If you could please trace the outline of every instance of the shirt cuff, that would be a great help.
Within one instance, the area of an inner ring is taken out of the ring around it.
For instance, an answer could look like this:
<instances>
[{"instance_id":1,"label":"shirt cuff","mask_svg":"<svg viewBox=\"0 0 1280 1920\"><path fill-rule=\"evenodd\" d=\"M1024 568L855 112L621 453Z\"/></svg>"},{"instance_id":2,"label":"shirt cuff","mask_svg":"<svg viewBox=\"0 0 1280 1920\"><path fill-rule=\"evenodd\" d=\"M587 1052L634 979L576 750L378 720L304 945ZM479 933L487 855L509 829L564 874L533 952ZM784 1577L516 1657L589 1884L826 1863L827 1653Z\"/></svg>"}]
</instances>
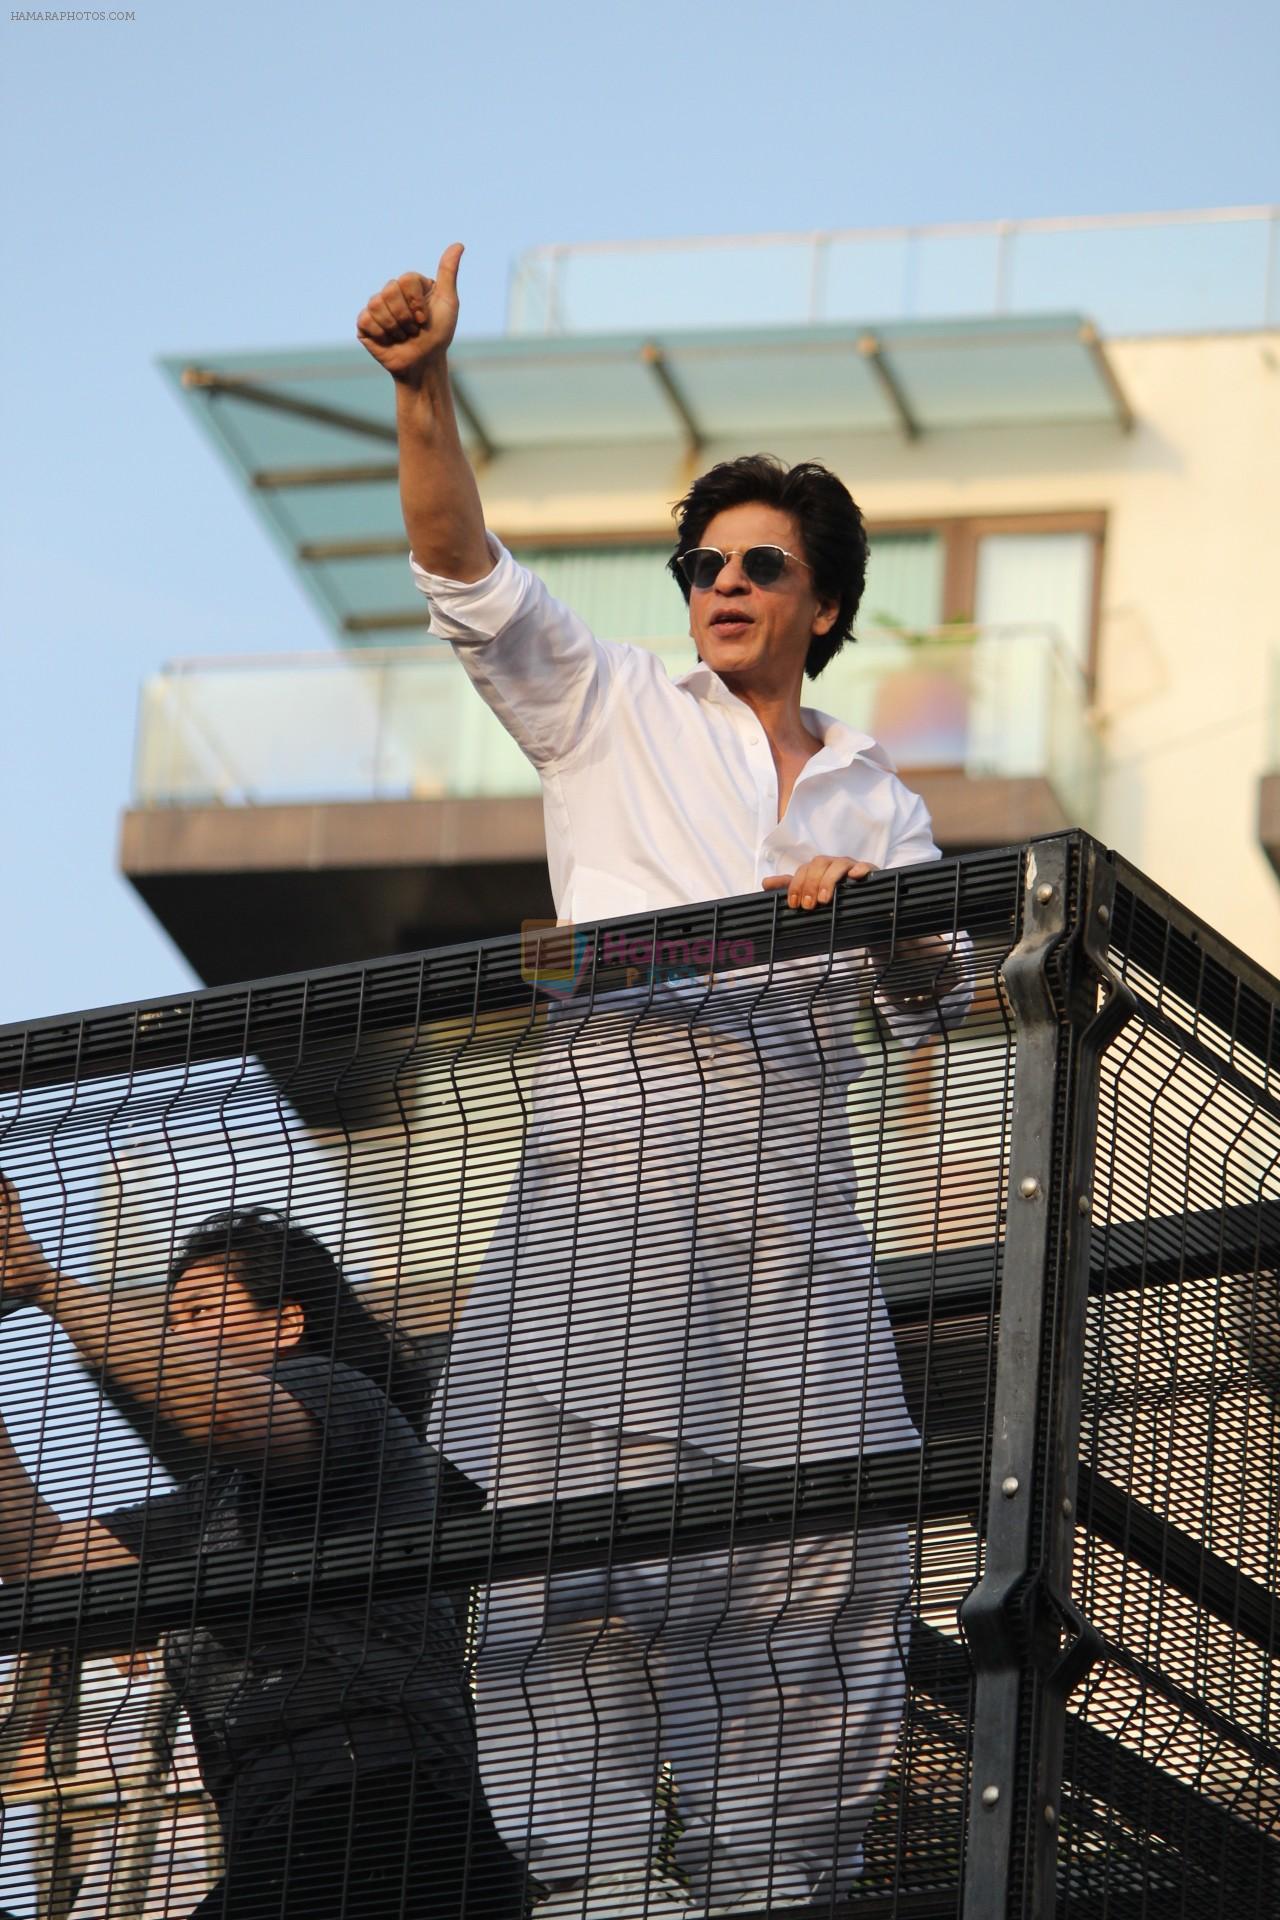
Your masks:
<instances>
[{"instance_id":1,"label":"shirt cuff","mask_svg":"<svg viewBox=\"0 0 1280 1920\"><path fill-rule=\"evenodd\" d=\"M486 531L486 540L495 564L490 573L477 582L465 583L429 573L410 554L410 566L415 586L427 597L431 608L431 633L456 644L481 644L498 636L513 620L523 596L526 572L493 533Z\"/></svg>"}]
</instances>

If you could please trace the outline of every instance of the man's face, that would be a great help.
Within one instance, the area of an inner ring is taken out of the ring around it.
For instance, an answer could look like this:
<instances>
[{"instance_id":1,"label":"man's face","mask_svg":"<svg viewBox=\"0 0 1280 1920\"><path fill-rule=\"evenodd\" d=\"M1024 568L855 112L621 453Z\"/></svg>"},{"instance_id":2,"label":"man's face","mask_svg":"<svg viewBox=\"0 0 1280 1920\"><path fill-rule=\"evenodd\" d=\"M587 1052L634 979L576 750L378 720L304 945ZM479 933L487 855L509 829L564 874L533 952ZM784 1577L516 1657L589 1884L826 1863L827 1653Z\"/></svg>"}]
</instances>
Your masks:
<instances>
[{"instance_id":1,"label":"man's face","mask_svg":"<svg viewBox=\"0 0 1280 1920\"><path fill-rule=\"evenodd\" d=\"M181 1274L170 1292L166 1313L166 1333L187 1347L208 1350L212 1366L219 1356L232 1365L257 1373L265 1373L279 1354L295 1347L303 1331L303 1315L296 1303L286 1302L281 1310L260 1308L234 1273L234 1261L211 1259L194 1263Z\"/></svg>"},{"instance_id":2,"label":"man's face","mask_svg":"<svg viewBox=\"0 0 1280 1920\"><path fill-rule=\"evenodd\" d=\"M732 688L747 688L762 693L785 693L799 682L812 638L830 631L838 613L838 603L818 597L810 570L797 562L808 559L796 521L787 513L760 503L746 503L717 513L705 529L698 545L715 548L730 556L712 588L690 591L690 630L701 659ZM754 584L743 570L742 551L759 544L780 547L795 556L775 583L764 587Z\"/></svg>"}]
</instances>

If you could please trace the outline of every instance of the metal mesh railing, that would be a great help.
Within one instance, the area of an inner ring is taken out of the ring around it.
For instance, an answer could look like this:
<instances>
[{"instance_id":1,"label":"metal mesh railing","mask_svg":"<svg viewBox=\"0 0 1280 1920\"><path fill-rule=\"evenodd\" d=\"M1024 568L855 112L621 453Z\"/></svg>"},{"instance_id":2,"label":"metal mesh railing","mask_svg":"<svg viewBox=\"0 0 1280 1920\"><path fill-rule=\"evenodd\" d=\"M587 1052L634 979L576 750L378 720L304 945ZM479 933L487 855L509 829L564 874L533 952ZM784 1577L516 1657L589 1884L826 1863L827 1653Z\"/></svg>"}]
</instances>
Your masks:
<instances>
[{"instance_id":1,"label":"metal mesh railing","mask_svg":"<svg viewBox=\"0 0 1280 1920\"><path fill-rule=\"evenodd\" d=\"M0 1036L0 1161L9 1185L0 1449L0 1907L25 1916L560 1915L1150 1913L1269 1914L1277 1897L1273 1648L1277 1186L1274 986L1080 835L870 878L815 916L748 899L44 1023Z\"/></svg>"}]
</instances>

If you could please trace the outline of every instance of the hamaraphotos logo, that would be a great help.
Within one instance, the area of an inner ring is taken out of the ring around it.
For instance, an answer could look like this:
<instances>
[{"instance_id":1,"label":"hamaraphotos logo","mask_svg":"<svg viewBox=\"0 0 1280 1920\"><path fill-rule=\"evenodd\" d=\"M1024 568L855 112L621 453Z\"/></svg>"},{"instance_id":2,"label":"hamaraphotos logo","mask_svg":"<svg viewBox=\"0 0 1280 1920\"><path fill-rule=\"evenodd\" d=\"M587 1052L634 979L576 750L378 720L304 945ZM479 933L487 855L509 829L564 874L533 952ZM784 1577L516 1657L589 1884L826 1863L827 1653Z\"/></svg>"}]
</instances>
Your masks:
<instances>
[{"instance_id":1,"label":"hamaraphotos logo","mask_svg":"<svg viewBox=\"0 0 1280 1920\"><path fill-rule=\"evenodd\" d=\"M589 932L568 924L542 920L524 920L521 926L521 976L525 982L555 997L568 997L574 994L591 965L593 954L592 938Z\"/></svg>"},{"instance_id":2,"label":"hamaraphotos logo","mask_svg":"<svg viewBox=\"0 0 1280 1920\"><path fill-rule=\"evenodd\" d=\"M606 930L600 938L598 952L596 930L530 919L521 924L521 976L528 984L555 997L571 997L590 979L596 964L611 974L621 969L627 986L656 984L675 985L703 978L719 967L750 966L754 960L754 942L748 939L730 941L634 933L628 930Z\"/></svg>"}]
</instances>

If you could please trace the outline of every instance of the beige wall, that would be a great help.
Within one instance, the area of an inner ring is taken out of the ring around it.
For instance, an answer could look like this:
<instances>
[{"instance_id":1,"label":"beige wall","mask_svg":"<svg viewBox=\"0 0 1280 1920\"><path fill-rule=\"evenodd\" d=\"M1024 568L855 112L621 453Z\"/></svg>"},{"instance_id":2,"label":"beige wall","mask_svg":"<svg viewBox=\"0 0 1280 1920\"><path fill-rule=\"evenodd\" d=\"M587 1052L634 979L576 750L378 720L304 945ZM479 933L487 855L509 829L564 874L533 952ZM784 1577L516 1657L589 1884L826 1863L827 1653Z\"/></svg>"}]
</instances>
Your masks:
<instances>
[{"instance_id":1,"label":"beige wall","mask_svg":"<svg viewBox=\"0 0 1280 1920\"><path fill-rule=\"evenodd\" d=\"M1098 724L1105 752L1096 818L1082 822L1266 965L1280 972L1280 886L1256 838L1257 783L1266 758L1269 660L1280 639L1280 336L1274 332L1114 341L1107 350L1138 421L1133 431L1073 427L941 432L911 444L888 434L816 443L771 436L773 450L788 458L821 456L842 472L871 520L1099 508L1107 515L1098 657ZM691 471L665 448L635 448L504 456L482 479L490 520L505 532L669 529L671 507ZM699 465L746 449L719 444L706 448Z\"/></svg>"}]
</instances>

